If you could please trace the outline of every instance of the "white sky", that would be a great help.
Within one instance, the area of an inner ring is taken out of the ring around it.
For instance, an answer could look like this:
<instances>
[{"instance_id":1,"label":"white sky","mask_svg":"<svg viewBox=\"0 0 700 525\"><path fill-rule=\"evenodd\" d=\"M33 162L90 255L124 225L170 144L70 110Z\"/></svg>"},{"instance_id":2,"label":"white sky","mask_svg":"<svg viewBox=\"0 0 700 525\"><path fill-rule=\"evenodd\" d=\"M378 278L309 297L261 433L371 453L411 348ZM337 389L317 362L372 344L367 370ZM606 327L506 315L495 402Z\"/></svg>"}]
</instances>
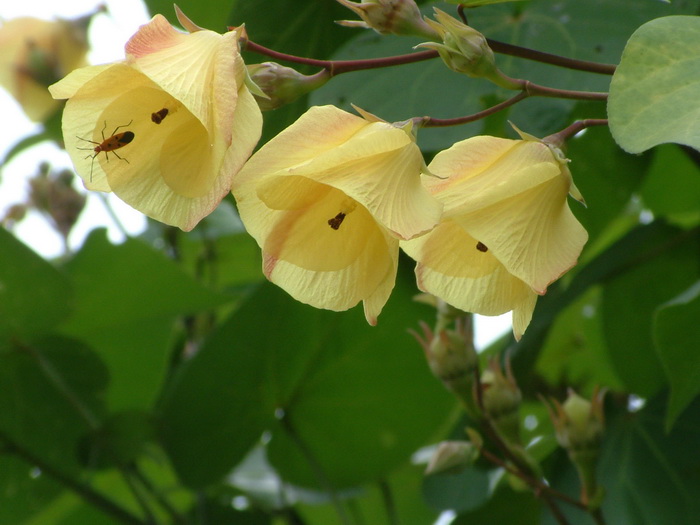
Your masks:
<instances>
[{"instance_id":1,"label":"white sky","mask_svg":"<svg viewBox=\"0 0 700 525\"><path fill-rule=\"evenodd\" d=\"M108 13L98 15L93 19L89 35L92 50L89 55L90 64L99 64L122 59L124 45L130 36L150 18L141 0L107 0L100 2L89 0L26 0L20 1L0 0L0 18L5 20L22 16L30 16L46 19L57 17L77 18L95 10L99 3L107 5ZM68 168L72 166L67 153L51 143L42 143L27 150L13 159L0 173L0 218L10 205L25 201L27 197L27 179L36 173L40 162L47 161L56 168ZM27 120L19 105L0 87L0 114L2 118L0 129L0 159L19 140L40 130L40 126ZM47 258L53 258L62 254L63 248L61 238L37 212L32 212L12 230L22 241ZM70 235L69 244L73 250L77 249L91 230L97 227L107 227L111 239L115 242L121 242L123 236L110 218L101 199L94 192L88 192L88 203L78 223ZM510 314L497 317L476 316L475 336L478 347L482 347L505 331L510 330ZM145 223L143 216L113 196L108 194L109 202L130 234L136 234L143 230ZM76 179L76 187L83 187Z\"/></svg>"},{"instance_id":2,"label":"white sky","mask_svg":"<svg viewBox=\"0 0 700 525\"><path fill-rule=\"evenodd\" d=\"M103 2L92 0L73 0L65 1L33 0L16 1L2 0L0 4L0 19L7 20L18 17L29 16L50 20L55 17L76 18L94 11L100 2L108 7L108 14L98 14L93 20L89 35L92 49L88 57L92 65L124 59L123 46L130 36L150 18L141 0L107 0ZM37 173L39 162L47 161L55 168L68 168L72 166L67 154L52 143L45 142L28 149L13 159L0 173L0 218L10 205L25 201L27 197L28 178ZM11 147L23 138L41 130L41 126L27 119L21 108L5 90L0 87L0 114L2 118L0 129L0 158L4 157ZM39 253L48 258L59 256L63 253L62 239L38 212L32 212L13 229L14 234ZM120 241L123 237L107 213L104 204L96 194L87 191L88 195L87 206L69 238L69 244L74 249L79 247L88 233L96 227L107 226L112 240ZM112 196L108 199L129 233L139 233L146 225L142 215ZM75 186L84 191L76 178Z\"/></svg>"}]
</instances>

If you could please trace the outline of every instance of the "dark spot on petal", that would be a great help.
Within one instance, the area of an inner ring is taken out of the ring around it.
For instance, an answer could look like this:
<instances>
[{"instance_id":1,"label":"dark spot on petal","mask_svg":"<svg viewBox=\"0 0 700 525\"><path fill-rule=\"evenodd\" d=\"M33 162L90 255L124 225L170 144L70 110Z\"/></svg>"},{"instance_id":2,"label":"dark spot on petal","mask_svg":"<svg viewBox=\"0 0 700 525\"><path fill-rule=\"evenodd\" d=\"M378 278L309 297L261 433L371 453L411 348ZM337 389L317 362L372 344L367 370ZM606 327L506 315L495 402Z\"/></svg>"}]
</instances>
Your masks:
<instances>
[{"instance_id":1,"label":"dark spot on petal","mask_svg":"<svg viewBox=\"0 0 700 525\"><path fill-rule=\"evenodd\" d=\"M480 251L480 252L484 252L484 253L488 251L488 247L481 242L479 240L476 245L476 249Z\"/></svg>"},{"instance_id":2,"label":"dark spot on petal","mask_svg":"<svg viewBox=\"0 0 700 525\"><path fill-rule=\"evenodd\" d=\"M156 124L160 124L164 118L168 115L169 111L166 107L156 112L152 113L151 118L152 122Z\"/></svg>"},{"instance_id":3,"label":"dark spot on petal","mask_svg":"<svg viewBox=\"0 0 700 525\"><path fill-rule=\"evenodd\" d=\"M335 230L338 230L343 221L347 214L340 212L335 217L330 219L327 221L331 228Z\"/></svg>"}]
</instances>

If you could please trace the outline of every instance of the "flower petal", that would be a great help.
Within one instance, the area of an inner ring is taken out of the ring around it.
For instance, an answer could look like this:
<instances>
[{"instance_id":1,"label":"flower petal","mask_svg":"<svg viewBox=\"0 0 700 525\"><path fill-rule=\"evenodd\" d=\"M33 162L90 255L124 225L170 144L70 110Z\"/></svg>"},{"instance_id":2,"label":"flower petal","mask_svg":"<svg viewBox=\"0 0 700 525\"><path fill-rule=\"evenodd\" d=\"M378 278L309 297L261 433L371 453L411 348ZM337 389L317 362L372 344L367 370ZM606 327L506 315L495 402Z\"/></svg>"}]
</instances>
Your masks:
<instances>
[{"instance_id":1,"label":"flower petal","mask_svg":"<svg viewBox=\"0 0 700 525\"><path fill-rule=\"evenodd\" d=\"M510 274L492 254L490 249L483 251L476 247L480 241L470 235L456 223L448 220L442 223L427 235L408 241L401 242L402 249L418 262L416 269L418 287L422 290L437 296L454 306L463 310L484 315L499 315L527 304L535 295L527 284Z\"/></svg>"},{"instance_id":2,"label":"flower petal","mask_svg":"<svg viewBox=\"0 0 700 525\"><path fill-rule=\"evenodd\" d=\"M460 215L463 210L474 211L526 190L560 174L559 164L554 161L552 153L547 146L542 143L478 136L457 143L447 150L438 153L429 166L429 170L440 178L424 178L424 182L433 194L438 194L445 207L445 217Z\"/></svg>"},{"instance_id":3,"label":"flower petal","mask_svg":"<svg viewBox=\"0 0 700 525\"><path fill-rule=\"evenodd\" d=\"M565 177L558 176L530 189L474 212L463 214L456 219L463 228L486 245L496 258L514 275L527 283L539 294L545 293L547 286L576 264L579 255L588 237L587 233L571 212L567 201L568 183Z\"/></svg>"}]
</instances>

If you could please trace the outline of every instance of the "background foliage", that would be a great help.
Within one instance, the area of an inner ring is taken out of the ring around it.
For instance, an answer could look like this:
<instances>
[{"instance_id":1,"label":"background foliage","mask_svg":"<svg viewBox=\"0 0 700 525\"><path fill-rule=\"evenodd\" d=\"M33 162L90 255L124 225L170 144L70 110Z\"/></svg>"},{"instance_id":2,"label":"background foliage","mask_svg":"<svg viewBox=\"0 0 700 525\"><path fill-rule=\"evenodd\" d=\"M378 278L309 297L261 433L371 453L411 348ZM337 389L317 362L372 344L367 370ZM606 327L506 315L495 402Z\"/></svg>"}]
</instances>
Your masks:
<instances>
[{"instance_id":1,"label":"background foliage","mask_svg":"<svg viewBox=\"0 0 700 525\"><path fill-rule=\"evenodd\" d=\"M427 477L411 457L420 448L451 437L462 439L465 423L454 399L430 373L419 346L408 333L421 320L432 322L435 311L410 299L416 292L411 263L403 259L397 286L376 327L368 327L359 309L340 314L311 309L264 281L258 249L237 220L232 201L226 201L190 235L153 223L142 237L112 246L103 231L94 231L79 252L60 260L45 261L0 228L0 524L76 525L102 523L291 524L326 525L349 523L431 524L443 509L456 510L455 523L530 525L555 522L539 500L516 484L494 483L499 470L484 460L461 474ZM545 475L558 490L577 498L579 488L574 469L551 437L551 425L536 395L563 398L567 387L589 396L596 385L607 388L606 429L598 477L606 492L602 510L609 524L695 524L700 510L700 402L700 158L698 152L666 143L634 157L619 149L604 126L571 141L567 153L575 179L589 207L573 209L591 235L579 265L540 299L531 325L519 344L505 336L482 355L508 352L525 399L523 424L538 447ZM646 21L668 15L698 15L700 1L676 0L671 5L651 0L536 0L488 6L468 12L470 23L488 37L573 58L617 64L632 33ZM219 31L245 22L251 40L279 51L317 58L359 58L409 53L413 40L338 27L332 21L353 16L332 0L180 0L179 6L199 25ZM455 74L436 61L340 76L310 97L265 115L267 139L294 121L309 104L357 105L390 121L425 115L443 118L478 112L509 96L491 84ZM604 104L530 98L505 113L466 126L422 131L418 139L427 157L456 141L478 133L510 134L506 119L538 137L555 132L578 118L606 118ZM496 62L508 75L559 88L608 91L610 77L576 72L500 55ZM170 1L148 0L149 9L175 20ZM564 509L571 525L593 523L582 511ZM697 96L675 103L696 112ZM266 60L249 53L248 62ZM697 56L689 71L697 76ZM697 38L685 47L697 50Z\"/></svg>"}]
</instances>

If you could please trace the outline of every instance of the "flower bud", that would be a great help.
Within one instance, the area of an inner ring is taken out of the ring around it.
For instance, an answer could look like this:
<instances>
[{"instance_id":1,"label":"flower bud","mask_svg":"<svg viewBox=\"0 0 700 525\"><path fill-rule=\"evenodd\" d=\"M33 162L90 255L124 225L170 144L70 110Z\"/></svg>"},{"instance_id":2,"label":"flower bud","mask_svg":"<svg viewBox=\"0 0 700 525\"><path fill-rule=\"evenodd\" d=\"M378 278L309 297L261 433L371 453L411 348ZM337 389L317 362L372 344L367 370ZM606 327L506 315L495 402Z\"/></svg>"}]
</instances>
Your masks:
<instances>
[{"instance_id":1,"label":"flower bud","mask_svg":"<svg viewBox=\"0 0 700 525\"><path fill-rule=\"evenodd\" d=\"M452 474L458 473L474 463L479 456L479 451L475 445L467 441L446 441L439 443L430 460L424 474L428 475L441 473Z\"/></svg>"},{"instance_id":2,"label":"flower bud","mask_svg":"<svg viewBox=\"0 0 700 525\"><path fill-rule=\"evenodd\" d=\"M85 195L76 191L72 185L74 176L72 172L65 170L58 173L51 173L49 165L42 165L38 174L29 180L30 190L30 201L33 207L48 218L56 230L66 239L77 221L86 203Z\"/></svg>"},{"instance_id":3,"label":"flower bud","mask_svg":"<svg viewBox=\"0 0 700 525\"><path fill-rule=\"evenodd\" d=\"M272 110L294 101L300 97L320 87L330 79L330 75L327 70L323 70L319 73L311 76L304 75L293 69L273 62L266 62L248 66L248 72L253 83L262 90L263 96L253 93L259 106L262 111Z\"/></svg>"},{"instance_id":4,"label":"flower bud","mask_svg":"<svg viewBox=\"0 0 700 525\"><path fill-rule=\"evenodd\" d=\"M456 321L456 330L443 329L433 333L426 323L421 323L424 334L424 339L414 333L414 335L423 347L429 365L434 375L441 380L447 389L454 393L465 406L470 415L474 415L476 411L473 396L474 372L478 364L478 358L469 335L470 328L466 322Z\"/></svg>"},{"instance_id":5,"label":"flower bud","mask_svg":"<svg viewBox=\"0 0 700 525\"><path fill-rule=\"evenodd\" d=\"M484 370L481 379L483 407L485 414L492 423L501 437L510 446L521 444L520 433L520 417L519 410L522 399L521 393L516 383L509 365L507 365L505 374L496 360L491 360L488 369Z\"/></svg>"},{"instance_id":6,"label":"flower bud","mask_svg":"<svg viewBox=\"0 0 700 525\"><path fill-rule=\"evenodd\" d=\"M485 78L506 89L521 89L516 83L501 73L496 67L494 55L488 44L484 35L435 7L435 16L437 21L426 19L427 23L439 34L443 43L427 42L415 46L436 50L442 59L449 68L457 72L466 74L471 77L480 78Z\"/></svg>"},{"instance_id":7,"label":"flower bud","mask_svg":"<svg viewBox=\"0 0 700 525\"><path fill-rule=\"evenodd\" d=\"M370 0L361 3L357 3L346 0L336 0L341 4L350 9L363 19L360 21L352 21L346 20L337 22L341 25L349 27L371 28L381 34L413 35L424 36L430 38L439 38L438 33L424 21L417 5L414 0Z\"/></svg>"},{"instance_id":8,"label":"flower bud","mask_svg":"<svg viewBox=\"0 0 700 525\"><path fill-rule=\"evenodd\" d=\"M570 390L566 401L562 404L552 399L553 408L548 406L555 430L557 440L562 447L566 449L572 462L576 466L582 486L581 500L588 504L593 499L597 499L600 492L595 479L595 472L604 430L604 423L603 402L604 392L595 391L590 402Z\"/></svg>"}]
</instances>

